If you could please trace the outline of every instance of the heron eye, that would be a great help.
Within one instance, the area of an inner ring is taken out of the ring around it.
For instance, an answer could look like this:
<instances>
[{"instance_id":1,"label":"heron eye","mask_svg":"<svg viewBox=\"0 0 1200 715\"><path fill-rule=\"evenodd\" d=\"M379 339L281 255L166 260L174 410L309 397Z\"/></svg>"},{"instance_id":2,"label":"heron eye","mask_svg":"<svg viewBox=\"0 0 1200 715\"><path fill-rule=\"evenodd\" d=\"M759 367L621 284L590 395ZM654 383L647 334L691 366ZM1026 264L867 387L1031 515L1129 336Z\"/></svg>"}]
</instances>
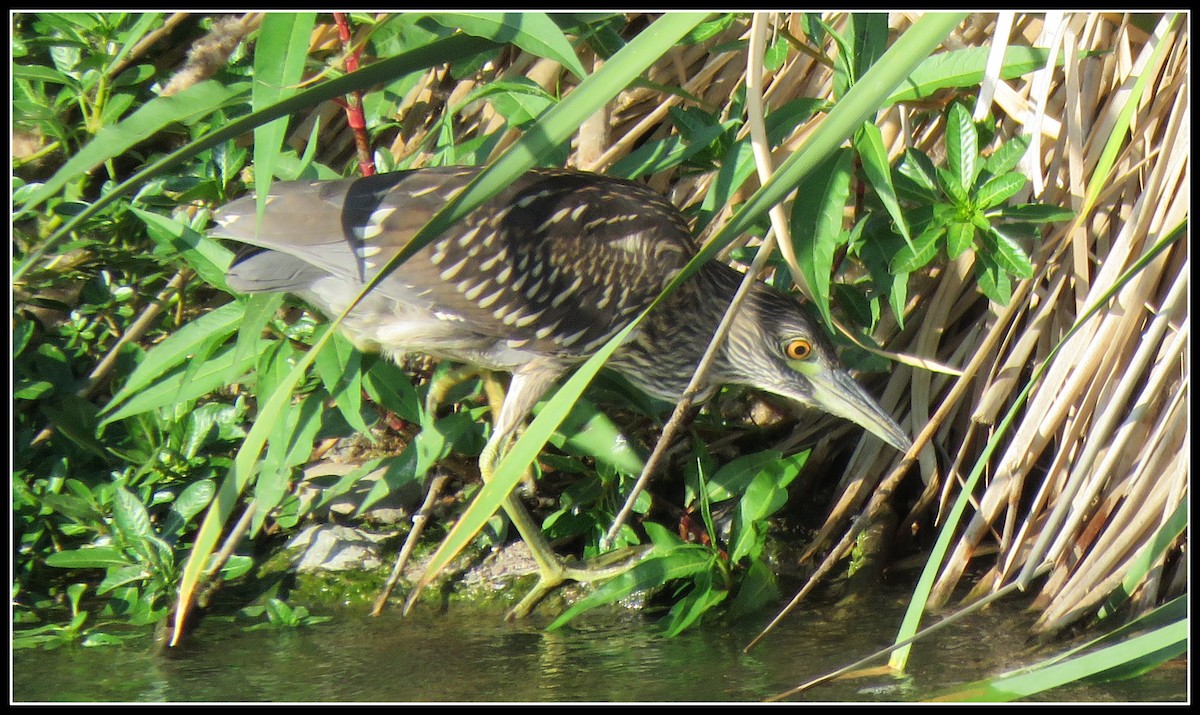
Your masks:
<instances>
[{"instance_id":1,"label":"heron eye","mask_svg":"<svg viewBox=\"0 0 1200 715\"><path fill-rule=\"evenodd\" d=\"M792 360L807 360L812 354L812 345L808 340L802 339L794 339L786 344L785 349L785 353L788 358Z\"/></svg>"}]
</instances>

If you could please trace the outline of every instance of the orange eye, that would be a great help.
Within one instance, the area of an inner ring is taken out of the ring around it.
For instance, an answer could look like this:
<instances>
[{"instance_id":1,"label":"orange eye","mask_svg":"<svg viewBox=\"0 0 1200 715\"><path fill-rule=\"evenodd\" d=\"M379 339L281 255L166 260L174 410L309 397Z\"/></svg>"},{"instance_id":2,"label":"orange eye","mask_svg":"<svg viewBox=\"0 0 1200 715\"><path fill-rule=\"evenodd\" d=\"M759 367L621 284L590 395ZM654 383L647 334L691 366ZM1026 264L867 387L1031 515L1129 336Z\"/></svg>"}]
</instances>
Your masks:
<instances>
[{"instance_id":1,"label":"orange eye","mask_svg":"<svg viewBox=\"0 0 1200 715\"><path fill-rule=\"evenodd\" d=\"M813 354L812 345L808 340L802 339L795 339L787 343L784 350L787 357L792 360L806 360Z\"/></svg>"}]
</instances>

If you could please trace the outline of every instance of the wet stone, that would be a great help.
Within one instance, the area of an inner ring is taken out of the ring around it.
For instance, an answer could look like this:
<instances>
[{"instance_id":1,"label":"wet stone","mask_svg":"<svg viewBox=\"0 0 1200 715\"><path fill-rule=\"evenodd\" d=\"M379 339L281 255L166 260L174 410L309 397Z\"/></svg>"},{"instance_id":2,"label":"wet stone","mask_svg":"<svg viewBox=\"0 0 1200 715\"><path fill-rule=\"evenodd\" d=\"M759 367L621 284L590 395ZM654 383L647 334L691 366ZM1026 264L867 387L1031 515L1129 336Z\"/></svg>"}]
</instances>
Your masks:
<instances>
[{"instance_id":1,"label":"wet stone","mask_svg":"<svg viewBox=\"0 0 1200 715\"><path fill-rule=\"evenodd\" d=\"M380 556L380 544L390 536L386 534L375 534L361 529L335 524L322 524L306 526L290 540L285 548L300 551L295 561L295 569L302 573L329 571L372 570L380 567L384 563Z\"/></svg>"}]
</instances>

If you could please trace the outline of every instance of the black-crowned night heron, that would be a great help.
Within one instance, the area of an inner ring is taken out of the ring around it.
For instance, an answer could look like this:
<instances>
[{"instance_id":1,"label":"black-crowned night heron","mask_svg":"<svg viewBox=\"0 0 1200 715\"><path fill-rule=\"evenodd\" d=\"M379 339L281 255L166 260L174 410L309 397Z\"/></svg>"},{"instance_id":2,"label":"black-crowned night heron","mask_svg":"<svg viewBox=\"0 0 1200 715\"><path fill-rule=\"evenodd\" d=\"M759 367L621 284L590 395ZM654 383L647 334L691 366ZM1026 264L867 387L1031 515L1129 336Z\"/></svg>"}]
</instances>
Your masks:
<instances>
[{"instance_id":1,"label":"black-crowned night heron","mask_svg":"<svg viewBox=\"0 0 1200 715\"><path fill-rule=\"evenodd\" d=\"M535 168L475 210L393 271L348 315L342 327L357 345L396 357L415 351L512 374L512 381L479 462L485 480L538 399L556 381L639 315L697 251L683 216L666 199L635 183L577 171ZM214 234L265 249L239 258L228 272L229 287L244 292L284 291L298 295L329 315L339 315L365 284L450 199L478 174L478 168L424 169L333 181L274 183L260 222L253 197L234 201L217 212ZM709 397L723 384L749 385L854 421L899 450L908 449L909 437L839 364L831 344L795 299L761 283L754 285L717 356L699 400ZM711 260L655 310L612 356L607 364L650 394L675 402L682 394L743 276L731 267ZM539 563L542 581L513 612L523 616L541 594L566 579L585 580L606 572L566 566L551 550L536 523L511 495L504 508Z\"/></svg>"}]
</instances>

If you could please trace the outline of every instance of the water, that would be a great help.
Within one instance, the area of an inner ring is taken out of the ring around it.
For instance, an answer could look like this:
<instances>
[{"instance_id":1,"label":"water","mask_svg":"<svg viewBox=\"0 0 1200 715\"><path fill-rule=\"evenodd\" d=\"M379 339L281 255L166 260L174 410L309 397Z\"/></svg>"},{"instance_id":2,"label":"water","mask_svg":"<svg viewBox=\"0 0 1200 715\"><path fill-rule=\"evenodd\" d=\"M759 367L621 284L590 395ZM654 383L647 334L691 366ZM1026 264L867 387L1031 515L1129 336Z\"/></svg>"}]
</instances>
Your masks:
<instances>
[{"instance_id":1,"label":"water","mask_svg":"<svg viewBox=\"0 0 1200 715\"><path fill-rule=\"evenodd\" d=\"M13 701L248 702L761 701L844 665L892 641L908 592L895 590L849 610L823 604L798 608L749 655L742 650L774 613L749 622L731 624L715 622L672 639L663 638L651 618L641 615L580 619L560 631L544 632L544 619L511 624L489 615L423 614L403 619L393 611L379 618L338 610L333 621L295 630L246 631L242 626L207 618L184 646L155 655L148 639L116 647L13 652ZM945 689L1030 662L1050 651L1035 652L1022 642L1030 618L1014 606L1002 606L971 617L914 648L907 676L878 675L828 683L791 699L805 701L915 701ZM1102 702L1185 701L1187 668L1177 661L1135 680L1062 689L1040 695L1038 700Z\"/></svg>"}]
</instances>

